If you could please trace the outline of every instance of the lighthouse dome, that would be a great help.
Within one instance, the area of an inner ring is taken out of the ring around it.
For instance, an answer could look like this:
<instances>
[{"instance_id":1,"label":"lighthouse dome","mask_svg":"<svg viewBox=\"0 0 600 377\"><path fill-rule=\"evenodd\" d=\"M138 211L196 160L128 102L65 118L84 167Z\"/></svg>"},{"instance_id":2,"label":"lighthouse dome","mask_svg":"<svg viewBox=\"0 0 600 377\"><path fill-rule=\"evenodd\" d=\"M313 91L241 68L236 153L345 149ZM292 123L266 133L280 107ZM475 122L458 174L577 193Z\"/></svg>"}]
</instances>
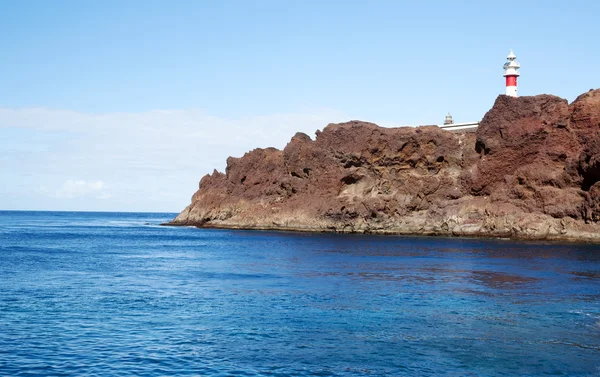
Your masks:
<instances>
[{"instance_id":1,"label":"lighthouse dome","mask_svg":"<svg viewBox=\"0 0 600 377\"><path fill-rule=\"evenodd\" d=\"M520 64L515 60L513 60L505 63L504 66L506 68L520 68Z\"/></svg>"},{"instance_id":2,"label":"lighthouse dome","mask_svg":"<svg viewBox=\"0 0 600 377\"><path fill-rule=\"evenodd\" d=\"M516 60L516 56L512 50L513 49L511 49L508 56L507 55L507 60L504 64L503 67L504 71L504 75L505 77L512 76L520 76L519 72L520 66L520 65Z\"/></svg>"}]
</instances>

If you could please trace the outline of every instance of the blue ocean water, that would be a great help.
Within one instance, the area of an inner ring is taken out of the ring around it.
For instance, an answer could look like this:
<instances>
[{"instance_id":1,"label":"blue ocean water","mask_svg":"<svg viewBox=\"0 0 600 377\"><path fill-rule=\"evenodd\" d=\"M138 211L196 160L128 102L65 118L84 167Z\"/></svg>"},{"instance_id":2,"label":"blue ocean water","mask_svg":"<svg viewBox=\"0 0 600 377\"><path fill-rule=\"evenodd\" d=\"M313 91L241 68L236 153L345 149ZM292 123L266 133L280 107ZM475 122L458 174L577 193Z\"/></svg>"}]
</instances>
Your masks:
<instances>
[{"instance_id":1,"label":"blue ocean water","mask_svg":"<svg viewBox=\"0 0 600 377\"><path fill-rule=\"evenodd\" d=\"M175 214L116 213L0 212L0 376L359 376L600 376L600 247L596 245L570 245L463 239L307 234L162 227L157 224L172 219Z\"/></svg>"}]
</instances>

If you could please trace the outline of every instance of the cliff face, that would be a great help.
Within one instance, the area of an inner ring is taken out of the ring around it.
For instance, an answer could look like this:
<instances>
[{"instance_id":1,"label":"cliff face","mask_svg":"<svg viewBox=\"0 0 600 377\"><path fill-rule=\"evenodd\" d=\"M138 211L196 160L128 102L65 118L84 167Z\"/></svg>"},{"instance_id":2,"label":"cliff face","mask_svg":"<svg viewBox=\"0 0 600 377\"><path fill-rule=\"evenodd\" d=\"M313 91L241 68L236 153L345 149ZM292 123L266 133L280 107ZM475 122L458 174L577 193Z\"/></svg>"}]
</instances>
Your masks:
<instances>
[{"instance_id":1,"label":"cliff face","mask_svg":"<svg viewBox=\"0 0 600 377\"><path fill-rule=\"evenodd\" d=\"M600 240L600 89L580 95L570 106L564 99L548 95L515 98L499 95L493 107L484 117L476 133L452 133L433 126L413 128L383 128L371 123L355 121L329 125L313 139L299 132L282 151L273 148L252 150L240 158L228 158L225 174L217 172L203 177L191 203L171 224L210 227L320 231L503 237L518 238Z\"/></svg>"}]
</instances>

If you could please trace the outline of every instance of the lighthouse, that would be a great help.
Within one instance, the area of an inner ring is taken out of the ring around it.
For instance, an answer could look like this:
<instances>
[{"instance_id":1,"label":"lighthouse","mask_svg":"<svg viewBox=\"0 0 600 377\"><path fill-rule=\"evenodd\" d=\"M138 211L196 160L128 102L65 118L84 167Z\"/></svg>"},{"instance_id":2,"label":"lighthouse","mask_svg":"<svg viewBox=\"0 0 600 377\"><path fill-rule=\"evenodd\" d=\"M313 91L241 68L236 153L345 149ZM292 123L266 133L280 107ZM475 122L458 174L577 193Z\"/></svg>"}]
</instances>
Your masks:
<instances>
[{"instance_id":1,"label":"lighthouse","mask_svg":"<svg viewBox=\"0 0 600 377\"><path fill-rule=\"evenodd\" d=\"M511 49L507 58L507 62L503 65L504 71L504 77L506 77L506 95L508 96L517 97L517 77L520 76L519 70L520 64L516 60L516 56Z\"/></svg>"},{"instance_id":2,"label":"lighthouse","mask_svg":"<svg viewBox=\"0 0 600 377\"><path fill-rule=\"evenodd\" d=\"M448 113L445 118L445 120L443 124L446 125L452 125L454 123L453 120L452 116Z\"/></svg>"}]
</instances>

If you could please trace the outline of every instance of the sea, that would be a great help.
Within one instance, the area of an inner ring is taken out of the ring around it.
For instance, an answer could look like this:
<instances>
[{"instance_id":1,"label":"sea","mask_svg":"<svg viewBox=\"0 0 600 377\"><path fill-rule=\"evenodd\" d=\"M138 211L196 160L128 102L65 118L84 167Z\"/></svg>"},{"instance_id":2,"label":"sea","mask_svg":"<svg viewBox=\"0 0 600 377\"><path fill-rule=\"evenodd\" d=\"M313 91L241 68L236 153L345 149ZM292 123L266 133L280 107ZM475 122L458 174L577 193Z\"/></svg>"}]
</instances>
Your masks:
<instances>
[{"instance_id":1,"label":"sea","mask_svg":"<svg viewBox=\"0 0 600 377\"><path fill-rule=\"evenodd\" d=\"M168 213L105 213L0 211L0 376L600 376L600 245L523 242L504 240L355 235L203 229L160 226L176 215Z\"/></svg>"}]
</instances>

